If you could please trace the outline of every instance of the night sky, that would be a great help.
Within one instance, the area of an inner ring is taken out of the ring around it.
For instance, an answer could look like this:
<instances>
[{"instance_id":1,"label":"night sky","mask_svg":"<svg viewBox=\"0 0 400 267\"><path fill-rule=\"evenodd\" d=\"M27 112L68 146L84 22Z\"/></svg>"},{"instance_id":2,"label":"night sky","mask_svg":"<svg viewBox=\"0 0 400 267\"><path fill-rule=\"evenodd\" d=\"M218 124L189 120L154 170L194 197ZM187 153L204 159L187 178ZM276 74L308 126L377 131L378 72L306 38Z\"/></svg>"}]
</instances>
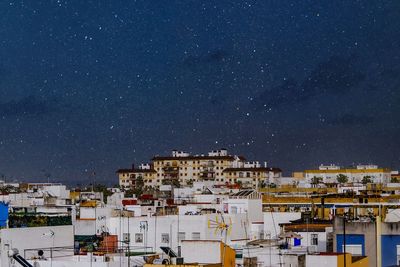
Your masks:
<instances>
[{"instance_id":1,"label":"night sky","mask_svg":"<svg viewBox=\"0 0 400 267\"><path fill-rule=\"evenodd\" d=\"M244 155L249 160L267 161L270 166L281 167L288 175L291 171L315 168L320 164L336 163L345 166L360 163L372 163L395 169L400 167L400 1L233 1L150 0L144 1L73 1L0 1L0 173L10 180L44 180L47 174L51 180L72 184L89 182L94 171L98 182L117 183L115 169L130 167L132 162L139 163L147 161L155 154L166 155L174 148L197 154L224 147L234 154Z\"/></svg>"}]
</instances>

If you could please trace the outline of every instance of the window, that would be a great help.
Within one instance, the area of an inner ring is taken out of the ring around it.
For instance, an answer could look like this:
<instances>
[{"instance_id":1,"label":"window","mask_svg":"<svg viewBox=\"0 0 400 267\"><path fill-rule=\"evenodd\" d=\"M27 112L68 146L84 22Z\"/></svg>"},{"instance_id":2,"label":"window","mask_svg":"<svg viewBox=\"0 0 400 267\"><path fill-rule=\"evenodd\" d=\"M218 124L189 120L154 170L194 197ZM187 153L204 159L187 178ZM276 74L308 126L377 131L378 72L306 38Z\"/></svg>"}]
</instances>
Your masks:
<instances>
[{"instance_id":1,"label":"window","mask_svg":"<svg viewBox=\"0 0 400 267\"><path fill-rule=\"evenodd\" d=\"M318 234L311 234L311 245L318 245Z\"/></svg>"},{"instance_id":2,"label":"window","mask_svg":"<svg viewBox=\"0 0 400 267\"><path fill-rule=\"evenodd\" d=\"M129 243L130 242L130 238L129 233L123 233L123 239L124 243Z\"/></svg>"},{"instance_id":3,"label":"window","mask_svg":"<svg viewBox=\"0 0 400 267\"><path fill-rule=\"evenodd\" d=\"M399 266L400 262L400 245L396 245L397 255L397 263Z\"/></svg>"},{"instance_id":4,"label":"window","mask_svg":"<svg viewBox=\"0 0 400 267\"><path fill-rule=\"evenodd\" d=\"M232 214L237 214L238 212L237 207L236 206L232 206L230 212Z\"/></svg>"},{"instance_id":5,"label":"window","mask_svg":"<svg viewBox=\"0 0 400 267\"><path fill-rule=\"evenodd\" d=\"M169 243L169 234L168 233L165 233L161 234L161 243Z\"/></svg>"},{"instance_id":6,"label":"window","mask_svg":"<svg viewBox=\"0 0 400 267\"><path fill-rule=\"evenodd\" d=\"M181 240L185 240L185 232L179 232L178 235L178 242L183 241Z\"/></svg>"},{"instance_id":7,"label":"window","mask_svg":"<svg viewBox=\"0 0 400 267\"><path fill-rule=\"evenodd\" d=\"M143 234L141 233L136 233L135 236L135 243L143 243Z\"/></svg>"},{"instance_id":8,"label":"window","mask_svg":"<svg viewBox=\"0 0 400 267\"><path fill-rule=\"evenodd\" d=\"M201 232L192 232L192 239L195 240L200 240L200 236L201 238L200 233Z\"/></svg>"}]
</instances>

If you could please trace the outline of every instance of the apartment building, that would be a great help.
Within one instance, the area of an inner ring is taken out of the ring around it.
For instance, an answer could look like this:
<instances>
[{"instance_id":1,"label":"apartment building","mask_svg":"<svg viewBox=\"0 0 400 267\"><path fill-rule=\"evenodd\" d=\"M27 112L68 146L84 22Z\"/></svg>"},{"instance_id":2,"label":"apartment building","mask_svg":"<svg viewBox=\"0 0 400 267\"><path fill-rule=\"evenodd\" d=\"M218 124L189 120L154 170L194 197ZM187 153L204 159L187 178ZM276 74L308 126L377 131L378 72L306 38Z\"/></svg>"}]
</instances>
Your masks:
<instances>
[{"instance_id":1,"label":"apartment building","mask_svg":"<svg viewBox=\"0 0 400 267\"><path fill-rule=\"evenodd\" d=\"M220 150L212 151L205 155L191 155L188 153L177 151L172 151L172 156L155 156L152 160L156 174L157 184L163 183L166 184L174 184L178 183L182 185L190 184L195 181L213 181L219 184L225 184L227 181L224 175L223 170L232 166L237 165L245 160L243 157L234 155L228 155L227 149L222 149Z\"/></svg>"},{"instance_id":2,"label":"apartment building","mask_svg":"<svg viewBox=\"0 0 400 267\"><path fill-rule=\"evenodd\" d=\"M116 172L118 176L119 182L120 187L125 188L127 188L134 187L138 181L137 178L141 177L143 182L144 187L145 186L157 186L155 176L156 178L156 172L152 166L151 164L141 164L137 169L133 164L131 169L120 169Z\"/></svg>"},{"instance_id":3,"label":"apartment building","mask_svg":"<svg viewBox=\"0 0 400 267\"><path fill-rule=\"evenodd\" d=\"M277 168L271 168L266 166L262 166L257 162L253 163L246 163L242 166L239 166L227 168L223 171L225 178L228 183L241 183L243 188L257 188L264 187L269 184L276 183L275 179L282 177L282 173L281 169Z\"/></svg>"},{"instance_id":4,"label":"apartment building","mask_svg":"<svg viewBox=\"0 0 400 267\"><path fill-rule=\"evenodd\" d=\"M354 168L342 168L339 166L333 164L329 165L320 165L317 170L305 170L304 172L306 181L311 184L314 177L322 178L322 183L337 183L337 176L341 174L346 176L349 183L362 183L364 177L369 177L372 183L389 183L391 178L391 173L390 169L384 168L380 168L376 165L358 165Z\"/></svg>"},{"instance_id":5,"label":"apartment building","mask_svg":"<svg viewBox=\"0 0 400 267\"><path fill-rule=\"evenodd\" d=\"M154 156L149 164L141 164L139 168L125 169L121 169L117 171L119 178L120 186L125 188L134 187L137 176L143 178L143 186L150 186L159 188L162 185L169 185L182 186L189 185L199 181L212 181L214 185L240 184L244 187L251 188L256 188L271 183L275 183L275 179L282 176L282 171L278 168L268 168L266 163L261 164L259 161L246 162L244 157L235 155L230 155L226 149L221 149L208 152L207 154L194 155L181 151L173 150L170 156Z\"/></svg>"}]
</instances>

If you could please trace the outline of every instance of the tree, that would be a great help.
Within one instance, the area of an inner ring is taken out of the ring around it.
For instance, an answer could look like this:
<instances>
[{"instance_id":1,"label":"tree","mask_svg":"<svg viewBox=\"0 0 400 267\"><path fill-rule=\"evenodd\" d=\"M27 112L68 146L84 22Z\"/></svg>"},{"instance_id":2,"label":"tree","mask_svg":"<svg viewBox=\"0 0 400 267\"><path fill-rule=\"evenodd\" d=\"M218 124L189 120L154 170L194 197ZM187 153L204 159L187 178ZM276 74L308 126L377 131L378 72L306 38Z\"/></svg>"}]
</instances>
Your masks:
<instances>
[{"instance_id":1,"label":"tree","mask_svg":"<svg viewBox=\"0 0 400 267\"><path fill-rule=\"evenodd\" d=\"M396 177L391 177L391 178L390 182L393 183L399 183L399 179Z\"/></svg>"},{"instance_id":2,"label":"tree","mask_svg":"<svg viewBox=\"0 0 400 267\"><path fill-rule=\"evenodd\" d=\"M369 183L372 183L372 179L371 176L365 176L362 178L362 182L361 180L362 184L364 184L365 185Z\"/></svg>"},{"instance_id":3,"label":"tree","mask_svg":"<svg viewBox=\"0 0 400 267\"><path fill-rule=\"evenodd\" d=\"M337 180L339 184L343 184L348 182L348 177L346 175L342 174L338 174L337 176Z\"/></svg>"},{"instance_id":4,"label":"tree","mask_svg":"<svg viewBox=\"0 0 400 267\"><path fill-rule=\"evenodd\" d=\"M142 176L138 176L134 181L134 186L133 191L136 196L136 197L140 197L143 193L144 182Z\"/></svg>"},{"instance_id":5,"label":"tree","mask_svg":"<svg viewBox=\"0 0 400 267\"><path fill-rule=\"evenodd\" d=\"M190 179L186 182L186 185L192 187L194 182L194 180Z\"/></svg>"},{"instance_id":6,"label":"tree","mask_svg":"<svg viewBox=\"0 0 400 267\"><path fill-rule=\"evenodd\" d=\"M315 187L323 181L323 178L322 177L318 177L314 176L311 180L311 185L312 183L313 187Z\"/></svg>"},{"instance_id":7,"label":"tree","mask_svg":"<svg viewBox=\"0 0 400 267\"><path fill-rule=\"evenodd\" d=\"M124 192L124 197L129 198L133 197L135 194L134 190L130 189L129 189L125 191Z\"/></svg>"},{"instance_id":8,"label":"tree","mask_svg":"<svg viewBox=\"0 0 400 267\"><path fill-rule=\"evenodd\" d=\"M172 183L173 187L178 188L182 187L181 186L179 179L173 179Z\"/></svg>"}]
</instances>

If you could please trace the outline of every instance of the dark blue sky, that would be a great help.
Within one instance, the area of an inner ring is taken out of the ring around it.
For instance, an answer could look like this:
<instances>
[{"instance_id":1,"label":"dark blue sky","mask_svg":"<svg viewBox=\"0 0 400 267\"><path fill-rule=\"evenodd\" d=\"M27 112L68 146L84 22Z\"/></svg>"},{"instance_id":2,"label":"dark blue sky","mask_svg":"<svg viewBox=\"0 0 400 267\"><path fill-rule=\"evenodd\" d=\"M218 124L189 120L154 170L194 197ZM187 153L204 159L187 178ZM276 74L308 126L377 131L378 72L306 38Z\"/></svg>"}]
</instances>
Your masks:
<instances>
[{"instance_id":1,"label":"dark blue sky","mask_svg":"<svg viewBox=\"0 0 400 267\"><path fill-rule=\"evenodd\" d=\"M0 3L0 172L11 179L25 180L44 177L44 173L51 173L51 180L75 183L88 181L89 174L96 171L98 181L116 183L114 170L147 160L155 154L168 154L175 148L201 154L215 148L226 147L233 153L245 155L249 160L265 160L287 172L314 167L321 163L335 163L346 165L357 163L373 163L396 169L400 167L400 1L206 1L59 1L9 1Z\"/></svg>"}]
</instances>

